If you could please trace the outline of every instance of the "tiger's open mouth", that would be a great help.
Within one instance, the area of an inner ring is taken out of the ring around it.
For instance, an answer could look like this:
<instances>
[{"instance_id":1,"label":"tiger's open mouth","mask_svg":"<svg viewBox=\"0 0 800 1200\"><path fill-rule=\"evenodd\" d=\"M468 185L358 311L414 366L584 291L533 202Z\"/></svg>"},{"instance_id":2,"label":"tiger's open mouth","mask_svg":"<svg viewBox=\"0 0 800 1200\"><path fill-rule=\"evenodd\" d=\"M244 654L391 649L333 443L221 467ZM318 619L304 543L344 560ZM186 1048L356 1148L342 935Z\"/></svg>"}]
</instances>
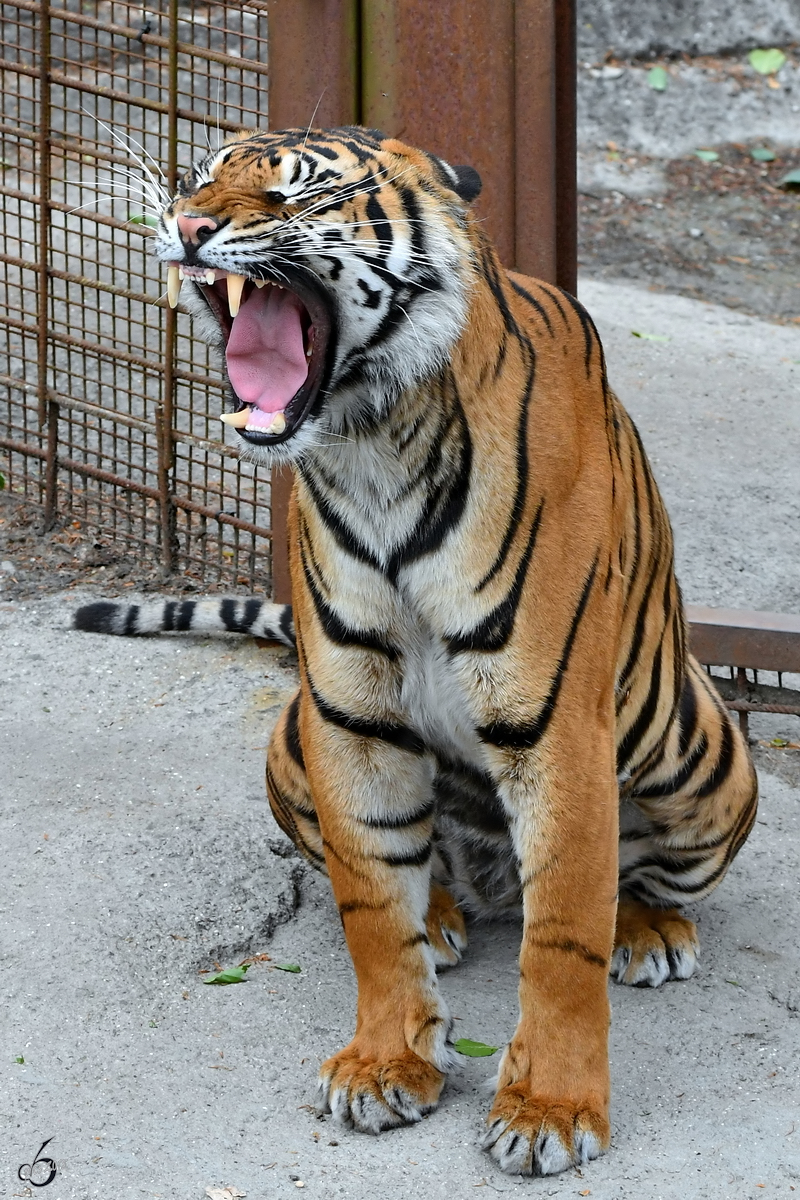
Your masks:
<instances>
[{"instance_id":1,"label":"tiger's open mouth","mask_svg":"<svg viewBox=\"0 0 800 1200\"><path fill-rule=\"evenodd\" d=\"M226 371L238 405L232 413L222 414L221 420L234 427L243 439L257 445L271 445L288 440L300 427L313 407L326 373L332 324L329 305L321 289L303 281L279 282L264 278L254 279L221 271L169 263L168 294L170 303L176 302L182 278L188 278L195 284L220 326L225 343Z\"/></svg>"}]
</instances>

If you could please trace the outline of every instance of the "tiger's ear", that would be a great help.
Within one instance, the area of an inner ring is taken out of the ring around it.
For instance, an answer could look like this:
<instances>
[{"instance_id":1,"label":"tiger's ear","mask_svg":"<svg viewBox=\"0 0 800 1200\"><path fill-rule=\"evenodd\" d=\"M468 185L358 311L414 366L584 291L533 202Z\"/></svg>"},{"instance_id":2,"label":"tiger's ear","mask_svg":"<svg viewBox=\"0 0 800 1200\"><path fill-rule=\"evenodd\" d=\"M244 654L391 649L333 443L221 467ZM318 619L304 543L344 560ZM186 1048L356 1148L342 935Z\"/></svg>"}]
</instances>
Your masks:
<instances>
[{"instance_id":1,"label":"tiger's ear","mask_svg":"<svg viewBox=\"0 0 800 1200\"><path fill-rule=\"evenodd\" d=\"M454 189L461 199L468 203L474 201L482 190L482 181L477 169L467 165L459 165L449 167L457 179Z\"/></svg>"},{"instance_id":2,"label":"tiger's ear","mask_svg":"<svg viewBox=\"0 0 800 1200\"><path fill-rule=\"evenodd\" d=\"M452 166L444 160L433 155L428 155L439 169L443 184L453 190L466 203L471 203L479 194L482 188L482 183L479 173L473 167L465 165Z\"/></svg>"}]
</instances>

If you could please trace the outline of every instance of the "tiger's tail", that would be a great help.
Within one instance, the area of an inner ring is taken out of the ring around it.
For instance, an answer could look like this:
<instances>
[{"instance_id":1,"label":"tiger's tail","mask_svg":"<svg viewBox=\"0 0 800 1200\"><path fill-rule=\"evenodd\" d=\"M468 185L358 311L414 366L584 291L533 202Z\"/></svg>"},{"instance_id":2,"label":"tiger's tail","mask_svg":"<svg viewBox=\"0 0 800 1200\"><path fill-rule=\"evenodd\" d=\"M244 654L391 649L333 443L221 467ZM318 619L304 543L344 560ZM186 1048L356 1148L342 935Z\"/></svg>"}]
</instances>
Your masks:
<instances>
[{"instance_id":1,"label":"tiger's tail","mask_svg":"<svg viewBox=\"0 0 800 1200\"><path fill-rule=\"evenodd\" d=\"M74 630L124 636L136 636L169 632L188 632L204 634L237 633L281 642L294 649L296 642L291 606L272 603L253 597L245 598L229 597L220 599L180 600L154 600L138 604L114 601L97 601L79 608L73 615L72 626Z\"/></svg>"}]
</instances>

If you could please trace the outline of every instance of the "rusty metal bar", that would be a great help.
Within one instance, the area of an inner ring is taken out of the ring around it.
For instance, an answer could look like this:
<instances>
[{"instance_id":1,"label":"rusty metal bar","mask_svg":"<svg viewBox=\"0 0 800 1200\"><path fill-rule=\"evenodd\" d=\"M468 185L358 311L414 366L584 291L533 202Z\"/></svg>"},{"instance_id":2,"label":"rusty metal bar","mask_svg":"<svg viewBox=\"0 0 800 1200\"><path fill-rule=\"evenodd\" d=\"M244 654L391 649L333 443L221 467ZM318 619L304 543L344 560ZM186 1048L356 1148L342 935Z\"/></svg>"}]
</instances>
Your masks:
<instances>
[{"instance_id":1,"label":"rusty metal bar","mask_svg":"<svg viewBox=\"0 0 800 1200\"><path fill-rule=\"evenodd\" d=\"M41 0L39 36L40 73L39 78L39 139L38 143L39 191L39 244L37 304L37 375L39 424L47 423L47 454L45 466L45 490L44 527L49 530L55 522L57 506L57 481L59 408L52 398L48 384L50 356L48 330L49 298L50 234L51 211L50 206L51 181L49 140L51 123L50 88L51 57L49 0Z\"/></svg>"},{"instance_id":2,"label":"rusty metal bar","mask_svg":"<svg viewBox=\"0 0 800 1200\"><path fill-rule=\"evenodd\" d=\"M174 424L175 381L174 374L176 350L177 312L168 305L165 310L164 323L164 371L161 395L156 408L156 422L158 434L158 485L161 519L161 544L162 566L165 575L172 574L176 549L175 510L172 503L174 458L173 428ZM169 94L167 187L172 195L177 189L178 60L178 0L169 0Z\"/></svg>"},{"instance_id":3,"label":"rusty metal bar","mask_svg":"<svg viewBox=\"0 0 800 1200\"><path fill-rule=\"evenodd\" d=\"M800 617L784 614L692 606L687 606L691 649L699 661L707 665L728 666L785 672L800 672Z\"/></svg>"}]
</instances>

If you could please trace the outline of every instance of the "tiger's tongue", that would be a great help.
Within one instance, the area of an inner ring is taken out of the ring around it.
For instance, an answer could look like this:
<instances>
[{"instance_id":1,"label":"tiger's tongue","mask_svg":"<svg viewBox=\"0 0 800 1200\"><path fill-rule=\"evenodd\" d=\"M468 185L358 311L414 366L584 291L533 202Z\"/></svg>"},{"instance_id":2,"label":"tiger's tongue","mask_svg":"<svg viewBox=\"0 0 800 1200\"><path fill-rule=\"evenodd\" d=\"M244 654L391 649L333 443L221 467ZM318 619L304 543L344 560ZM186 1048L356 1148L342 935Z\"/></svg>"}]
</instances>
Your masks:
<instances>
[{"instance_id":1,"label":"tiger's tongue","mask_svg":"<svg viewBox=\"0 0 800 1200\"><path fill-rule=\"evenodd\" d=\"M283 411L307 378L309 365L305 354L300 302L291 293L273 286L260 289L254 288L234 319L226 350L227 374L237 396L247 404L254 406L249 424L259 424L261 412L267 415L270 422L274 413Z\"/></svg>"}]
</instances>

